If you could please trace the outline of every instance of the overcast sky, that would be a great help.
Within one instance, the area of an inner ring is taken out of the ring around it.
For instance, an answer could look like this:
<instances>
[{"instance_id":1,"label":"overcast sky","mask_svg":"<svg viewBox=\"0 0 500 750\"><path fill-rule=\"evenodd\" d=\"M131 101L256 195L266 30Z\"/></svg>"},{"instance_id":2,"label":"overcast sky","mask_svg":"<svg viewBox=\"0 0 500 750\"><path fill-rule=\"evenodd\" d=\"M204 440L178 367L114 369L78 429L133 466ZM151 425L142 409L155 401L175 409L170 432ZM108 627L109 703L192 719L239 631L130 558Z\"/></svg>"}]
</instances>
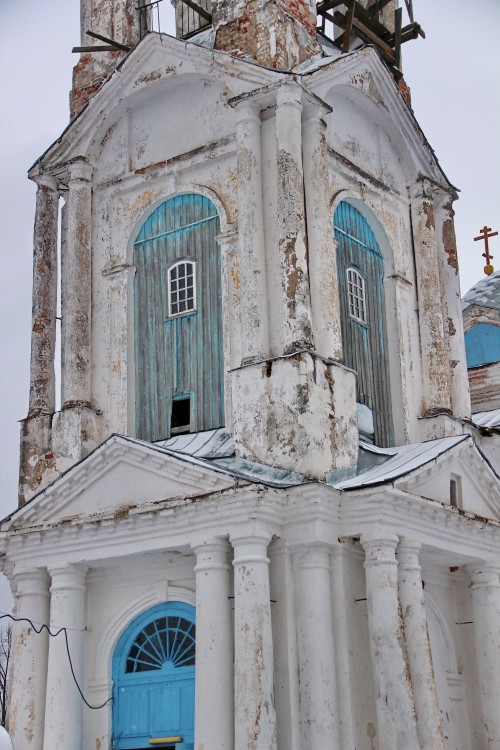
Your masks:
<instances>
[{"instance_id":1,"label":"overcast sky","mask_svg":"<svg viewBox=\"0 0 500 750\"><path fill-rule=\"evenodd\" d=\"M2 71L0 121L1 164L0 179L2 227L2 273L0 277L0 340L2 356L0 362L0 518L16 507L17 493L19 426L16 422L27 414L29 372L32 232L35 202L35 186L26 179L26 171L41 153L58 137L68 122L68 95L71 85L71 70L78 57L71 54L71 47L79 44L79 1L72 0L0 0L0 26L3 30L0 61ZM413 107L417 118L450 181L460 190L460 200L455 204L457 237L463 294L483 276L480 243L474 243L473 238L484 224L500 230L500 116L498 35L500 31L500 0L413 0L415 18L426 31L426 37L404 45L404 74L411 91ZM491 240L495 269L500 268L500 239Z\"/></svg>"}]
</instances>

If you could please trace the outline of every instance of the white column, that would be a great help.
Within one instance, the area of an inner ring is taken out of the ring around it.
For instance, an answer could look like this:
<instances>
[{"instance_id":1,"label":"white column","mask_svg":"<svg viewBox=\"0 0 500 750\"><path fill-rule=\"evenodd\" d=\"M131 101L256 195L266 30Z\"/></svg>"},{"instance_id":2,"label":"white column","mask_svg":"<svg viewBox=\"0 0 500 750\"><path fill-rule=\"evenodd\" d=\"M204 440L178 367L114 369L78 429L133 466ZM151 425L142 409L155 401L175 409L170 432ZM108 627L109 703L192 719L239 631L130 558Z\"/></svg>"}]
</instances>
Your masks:
<instances>
[{"instance_id":1,"label":"white column","mask_svg":"<svg viewBox=\"0 0 500 750\"><path fill-rule=\"evenodd\" d=\"M84 160L71 164L65 225L67 227L64 247L65 253L62 260L63 285L62 312L62 397L63 405L88 405L90 401L90 347L91 325L91 212L92 190L91 181L92 169Z\"/></svg>"},{"instance_id":2,"label":"white column","mask_svg":"<svg viewBox=\"0 0 500 750\"><path fill-rule=\"evenodd\" d=\"M242 363L264 359L269 354L269 331L267 297L267 281L262 197L261 130L260 107L253 101L245 99L236 103L236 131L238 147L237 158L238 190L238 234L242 340Z\"/></svg>"},{"instance_id":3,"label":"white column","mask_svg":"<svg viewBox=\"0 0 500 750\"><path fill-rule=\"evenodd\" d=\"M485 748L489 750L500 750L500 561L492 563L487 562L480 566L474 566L469 569L471 581L470 587L472 596L475 647L479 680L480 697L483 719Z\"/></svg>"},{"instance_id":4,"label":"white column","mask_svg":"<svg viewBox=\"0 0 500 750\"><path fill-rule=\"evenodd\" d=\"M196 565L194 569L196 577L196 670L195 721L195 747L199 750L231 750L234 746L234 696L233 673L233 642L228 555L229 544L223 540L216 540L193 547L196 557Z\"/></svg>"},{"instance_id":5,"label":"white column","mask_svg":"<svg viewBox=\"0 0 500 750\"><path fill-rule=\"evenodd\" d=\"M82 750L82 714L83 702L72 676L63 631L58 636L50 638L47 677L47 690L45 720L44 750ZM66 565L49 571L52 578L50 608L50 626L52 634L64 626L67 630L69 650L75 676L79 686L83 691L84 640L85 618L85 582L86 568L70 565Z\"/></svg>"},{"instance_id":6,"label":"white column","mask_svg":"<svg viewBox=\"0 0 500 750\"><path fill-rule=\"evenodd\" d=\"M302 740L301 746L305 748L310 747L319 750L334 750L340 747L339 743L336 696L333 630L329 547L322 544L315 544L293 549L293 563L295 578L297 621L297 632L299 663L299 682Z\"/></svg>"},{"instance_id":7,"label":"white column","mask_svg":"<svg viewBox=\"0 0 500 750\"><path fill-rule=\"evenodd\" d=\"M382 532L377 535L363 535L360 540L365 552L365 563L369 632L376 703L378 746L384 750L416 750L420 747L417 735L415 711L405 652L404 635L398 596L397 563L395 556L395 551L398 541L396 536Z\"/></svg>"},{"instance_id":8,"label":"white column","mask_svg":"<svg viewBox=\"0 0 500 750\"><path fill-rule=\"evenodd\" d=\"M418 293L420 341L422 360L423 408L423 416L451 411L451 404L448 379L448 364L444 337L442 297L439 275L439 267L432 193L431 189L424 181L410 187L412 229L413 233L416 272Z\"/></svg>"},{"instance_id":9,"label":"white column","mask_svg":"<svg viewBox=\"0 0 500 750\"><path fill-rule=\"evenodd\" d=\"M346 548L347 543L333 547L331 554L332 560L332 585L333 625L338 714L340 747L344 749L354 747L351 689L351 676L349 660L349 644L347 615L348 607L346 597L344 571L348 561Z\"/></svg>"},{"instance_id":10,"label":"white column","mask_svg":"<svg viewBox=\"0 0 500 750\"><path fill-rule=\"evenodd\" d=\"M273 684L273 652L269 576L267 549L271 534L256 531L246 536L230 537L234 548L234 590L235 620L234 624L235 666L235 750L276 750L276 723Z\"/></svg>"},{"instance_id":11,"label":"white column","mask_svg":"<svg viewBox=\"0 0 500 750\"><path fill-rule=\"evenodd\" d=\"M326 124L322 118L325 113L324 106L310 106L305 107L302 126L303 132L303 160L305 197L307 224L307 237L311 307L311 314L315 348L321 356L342 359L342 342L340 316L340 307L333 226L333 216L329 199L328 159L326 143Z\"/></svg>"},{"instance_id":12,"label":"white column","mask_svg":"<svg viewBox=\"0 0 500 750\"><path fill-rule=\"evenodd\" d=\"M277 197L277 242L283 300L283 331L281 339L283 343L283 352L288 353L304 346L312 346L312 332L309 283L308 279L303 170L302 165L302 89L297 83L286 83L277 90L276 125L277 171L278 186Z\"/></svg>"},{"instance_id":13,"label":"white column","mask_svg":"<svg viewBox=\"0 0 500 750\"><path fill-rule=\"evenodd\" d=\"M398 563L399 592L405 632L407 649L417 720L417 726L421 747L427 750L443 750L444 746L432 659L431 655L419 558L420 544L402 538L399 544L397 553Z\"/></svg>"},{"instance_id":14,"label":"white column","mask_svg":"<svg viewBox=\"0 0 500 750\"><path fill-rule=\"evenodd\" d=\"M12 677L10 684L8 719L8 729L15 747L21 750L42 750L44 733L44 720L46 689L46 674L48 654L48 634L45 629L38 635L28 622L15 622L13 626L13 642L11 659ZM29 619L38 628L49 623L49 601L48 576L46 570L37 570L15 572L16 604L15 611L16 617Z\"/></svg>"},{"instance_id":15,"label":"white column","mask_svg":"<svg viewBox=\"0 0 500 750\"><path fill-rule=\"evenodd\" d=\"M471 409L464 337L458 262L458 251L453 219L452 196L447 193L440 192L435 196L434 205L441 291L443 304L444 329L446 349L448 361L451 404L453 415L457 417L470 417Z\"/></svg>"},{"instance_id":16,"label":"white column","mask_svg":"<svg viewBox=\"0 0 500 750\"><path fill-rule=\"evenodd\" d=\"M36 178L37 186L36 209L34 231L32 316L29 416L40 412L51 413L55 412L55 375L54 364L56 333L57 295L57 251L59 196L56 179L48 175L41 175Z\"/></svg>"}]
</instances>

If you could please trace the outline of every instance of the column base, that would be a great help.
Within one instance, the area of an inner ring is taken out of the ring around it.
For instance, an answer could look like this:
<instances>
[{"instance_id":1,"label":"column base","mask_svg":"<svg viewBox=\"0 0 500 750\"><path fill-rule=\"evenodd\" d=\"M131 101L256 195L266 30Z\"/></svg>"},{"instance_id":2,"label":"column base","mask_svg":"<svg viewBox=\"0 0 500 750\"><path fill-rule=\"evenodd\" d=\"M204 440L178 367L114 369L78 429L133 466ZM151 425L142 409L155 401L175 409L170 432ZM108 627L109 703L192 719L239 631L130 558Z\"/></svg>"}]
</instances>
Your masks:
<instances>
[{"instance_id":1,"label":"column base","mask_svg":"<svg viewBox=\"0 0 500 750\"><path fill-rule=\"evenodd\" d=\"M34 494L54 480L58 475L52 445L52 429L53 413L40 413L29 416L21 422L20 452L19 489L19 507L29 500Z\"/></svg>"},{"instance_id":2,"label":"column base","mask_svg":"<svg viewBox=\"0 0 500 750\"><path fill-rule=\"evenodd\" d=\"M73 403L64 406L61 411L54 414L53 433L52 442L57 457L58 470L63 471L90 453L97 445L97 413L90 404Z\"/></svg>"},{"instance_id":3,"label":"column base","mask_svg":"<svg viewBox=\"0 0 500 750\"><path fill-rule=\"evenodd\" d=\"M234 412L234 434L237 456L287 470L294 470L314 479L324 479L325 473L335 469L346 468L357 464L358 436L356 416L355 373L342 365L330 363L307 351L298 351L286 356L246 365L232 371L233 404L238 405Z\"/></svg>"}]
</instances>

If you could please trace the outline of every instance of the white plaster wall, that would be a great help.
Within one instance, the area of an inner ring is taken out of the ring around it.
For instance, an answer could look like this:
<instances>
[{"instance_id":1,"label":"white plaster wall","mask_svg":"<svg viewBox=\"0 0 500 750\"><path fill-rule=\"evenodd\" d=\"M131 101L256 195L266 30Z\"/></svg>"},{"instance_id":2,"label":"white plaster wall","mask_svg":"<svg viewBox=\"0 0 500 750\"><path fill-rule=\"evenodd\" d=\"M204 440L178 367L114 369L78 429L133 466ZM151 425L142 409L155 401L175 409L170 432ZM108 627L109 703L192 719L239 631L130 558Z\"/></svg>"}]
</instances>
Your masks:
<instances>
[{"instance_id":1,"label":"white plaster wall","mask_svg":"<svg viewBox=\"0 0 500 750\"><path fill-rule=\"evenodd\" d=\"M194 557L188 552L184 554L166 552L161 554L132 557L116 561L113 565L90 570L87 576L87 588L86 605L87 627L85 647L85 681L87 688L87 700L94 705L100 704L110 697L112 689L112 660L115 646L121 634L134 618L151 607L166 601L181 601L195 605ZM111 726L111 704L97 711L84 708L84 729L83 750L109 747Z\"/></svg>"}]
</instances>

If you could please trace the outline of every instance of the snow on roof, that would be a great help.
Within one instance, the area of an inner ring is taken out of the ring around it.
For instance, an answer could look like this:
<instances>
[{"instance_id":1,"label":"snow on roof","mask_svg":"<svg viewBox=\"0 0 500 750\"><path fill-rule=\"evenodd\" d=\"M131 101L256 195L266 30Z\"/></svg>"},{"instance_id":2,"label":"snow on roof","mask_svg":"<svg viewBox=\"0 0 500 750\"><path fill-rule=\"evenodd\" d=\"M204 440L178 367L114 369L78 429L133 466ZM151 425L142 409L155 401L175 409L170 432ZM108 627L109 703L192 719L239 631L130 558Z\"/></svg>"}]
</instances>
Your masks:
<instances>
[{"instance_id":1,"label":"snow on roof","mask_svg":"<svg viewBox=\"0 0 500 750\"><path fill-rule=\"evenodd\" d=\"M500 428L500 409L496 409L494 410L486 411L473 414L471 418L473 424L479 427L492 428Z\"/></svg>"},{"instance_id":2,"label":"snow on roof","mask_svg":"<svg viewBox=\"0 0 500 750\"><path fill-rule=\"evenodd\" d=\"M500 270L483 279L482 279L469 290L462 300L462 311L473 305L500 310Z\"/></svg>"}]
</instances>

